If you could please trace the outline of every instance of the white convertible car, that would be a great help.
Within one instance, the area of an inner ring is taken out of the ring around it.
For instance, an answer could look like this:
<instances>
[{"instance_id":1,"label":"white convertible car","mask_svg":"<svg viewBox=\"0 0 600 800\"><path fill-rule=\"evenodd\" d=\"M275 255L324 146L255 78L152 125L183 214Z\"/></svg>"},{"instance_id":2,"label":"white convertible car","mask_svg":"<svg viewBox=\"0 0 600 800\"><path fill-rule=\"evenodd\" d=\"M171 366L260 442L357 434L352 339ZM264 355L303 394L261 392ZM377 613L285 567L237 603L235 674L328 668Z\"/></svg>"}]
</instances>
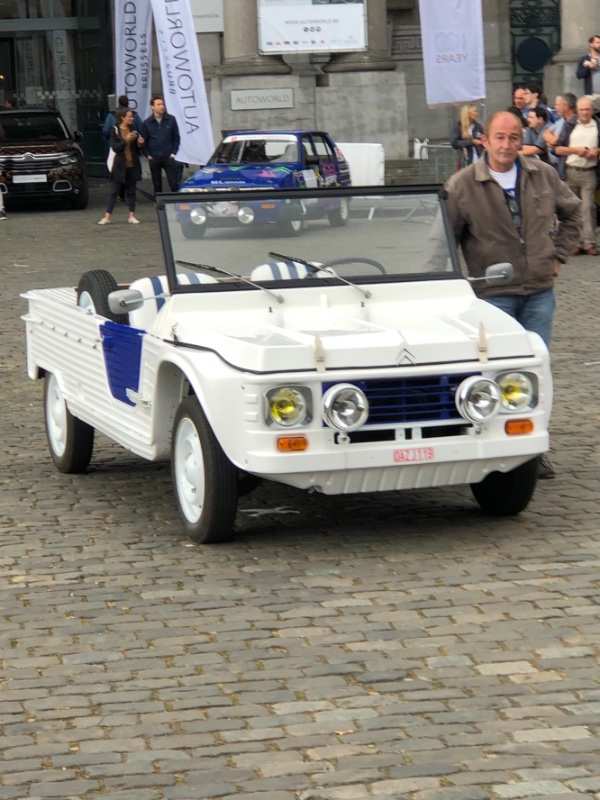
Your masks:
<instances>
[{"instance_id":1,"label":"white convertible car","mask_svg":"<svg viewBox=\"0 0 600 800\"><path fill-rule=\"evenodd\" d=\"M280 205L280 216L302 221L310 205L328 197L349 204L348 226L333 229L325 220L307 226L299 238L285 238L275 226L215 227L201 240L191 241L182 236L178 218L182 195L160 195L157 205L165 262L157 273L129 284L101 269L85 273L76 287L28 291L26 322L29 377L45 380L44 409L48 443L53 461L61 472L84 472L91 461L95 429L148 460L170 459L176 500L185 531L197 542L219 542L233 535L239 495L260 478L331 494L389 491L468 483L483 511L495 515L514 515L528 506L537 478L536 457L547 450L552 387L548 353L541 339L489 304L477 298L461 270L443 202L434 187L375 189L206 191L193 197L199 216L210 216L220 203ZM490 265L485 278L490 283L511 283L511 264Z\"/></svg>"}]
</instances>

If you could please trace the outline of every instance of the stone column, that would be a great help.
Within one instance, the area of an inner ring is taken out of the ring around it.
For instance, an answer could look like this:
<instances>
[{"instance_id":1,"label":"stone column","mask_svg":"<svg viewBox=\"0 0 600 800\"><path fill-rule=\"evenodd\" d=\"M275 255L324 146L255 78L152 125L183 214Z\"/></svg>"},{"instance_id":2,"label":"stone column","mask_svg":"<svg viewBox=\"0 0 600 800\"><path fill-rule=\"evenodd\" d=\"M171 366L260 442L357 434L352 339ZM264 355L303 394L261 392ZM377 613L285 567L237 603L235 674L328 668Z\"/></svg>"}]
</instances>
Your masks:
<instances>
[{"instance_id":1,"label":"stone column","mask_svg":"<svg viewBox=\"0 0 600 800\"><path fill-rule=\"evenodd\" d=\"M389 56L386 0L367 0L366 4L367 14L367 51L338 54L334 54L331 60L322 70L327 73L340 72L376 71L396 70L397 63Z\"/></svg>"},{"instance_id":2,"label":"stone column","mask_svg":"<svg viewBox=\"0 0 600 800\"><path fill-rule=\"evenodd\" d=\"M255 0L224 0L224 62L217 72L222 76L230 76L260 74L289 74L292 70L279 55L259 55L258 48L257 5Z\"/></svg>"},{"instance_id":3,"label":"stone column","mask_svg":"<svg viewBox=\"0 0 600 800\"><path fill-rule=\"evenodd\" d=\"M553 102L555 95L569 90L579 96L583 95L583 82L576 77L576 71L578 60L587 52L589 36L600 32L600 2L596 0L561 0L561 50L553 59L552 64L545 68L545 91L549 101Z\"/></svg>"}]
</instances>

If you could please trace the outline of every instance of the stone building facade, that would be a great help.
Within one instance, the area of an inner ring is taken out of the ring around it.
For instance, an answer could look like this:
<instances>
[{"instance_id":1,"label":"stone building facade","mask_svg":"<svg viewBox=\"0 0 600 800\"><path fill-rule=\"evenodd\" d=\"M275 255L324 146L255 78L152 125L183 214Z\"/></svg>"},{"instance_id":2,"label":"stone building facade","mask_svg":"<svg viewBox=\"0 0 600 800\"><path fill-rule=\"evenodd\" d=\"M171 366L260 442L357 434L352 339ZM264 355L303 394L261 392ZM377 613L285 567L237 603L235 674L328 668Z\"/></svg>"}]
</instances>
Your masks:
<instances>
[{"instance_id":1,"label":"stone building facade","mask_svg":"<svg viewBox=\"0 0 600 800\"><path fill-rule=\"evenodd\" d=\"M263 56L258 53L256 6L252 0L224 0L224 33L200 34L200 46L216 139L227 129L258 127L323 127L339 141L375 141L383 143L388 160L411 155L414 137L445 141L457 113L457 108L426 108L418 0L367 0L368 52L329 55ZM590 34L600 31L600 0L483 0L487 95L482 108L482 116L510 104L513 85L525 76L543 78L549 99L562 90L582 91L575 75L576 62L585 51ZM235 107L231 95L241 89L251 93L293 97L286 108ZM519 67L519 57L528 66L537 67L536 57L544 58L545 46L553 62L532 73Z\"/></svg>"}]
</instances>

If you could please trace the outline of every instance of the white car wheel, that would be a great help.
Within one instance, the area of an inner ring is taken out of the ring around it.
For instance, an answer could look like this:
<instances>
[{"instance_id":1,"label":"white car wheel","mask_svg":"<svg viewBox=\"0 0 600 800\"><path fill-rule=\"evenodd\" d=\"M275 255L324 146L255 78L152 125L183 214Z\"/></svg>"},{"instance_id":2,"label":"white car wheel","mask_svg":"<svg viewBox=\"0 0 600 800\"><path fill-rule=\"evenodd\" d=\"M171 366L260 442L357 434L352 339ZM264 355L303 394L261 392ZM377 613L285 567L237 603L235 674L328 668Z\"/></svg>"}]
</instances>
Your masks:
<instances>
[{"instance_id":1,"label":"white car wheel","mask_svg":"<svg viewBox=\"0 0 600 800\"><path fill-rule=\"evenodd\" d=\"M181 402L174 421L171 460L173 484L180 515L186 533L195 541L203 543L213 543L227 540L232 537L238 502L238 473L221 448L196 398L188 397Z\"/></svg>"},{"instance_id":2,"label":"white car wheel","mask_svg":"<svg viewBox=\"0 0 600 800\"><path fill-rule=\"evenodd\" d=\"M84 473L90 462L93 450L94 438L94 431L93 427L73 416L69 411L58 380L53 373L46 373L44 389L44 415L47 440L51 456L57 468L63 473Z\"/></svg>"}]
</instances>

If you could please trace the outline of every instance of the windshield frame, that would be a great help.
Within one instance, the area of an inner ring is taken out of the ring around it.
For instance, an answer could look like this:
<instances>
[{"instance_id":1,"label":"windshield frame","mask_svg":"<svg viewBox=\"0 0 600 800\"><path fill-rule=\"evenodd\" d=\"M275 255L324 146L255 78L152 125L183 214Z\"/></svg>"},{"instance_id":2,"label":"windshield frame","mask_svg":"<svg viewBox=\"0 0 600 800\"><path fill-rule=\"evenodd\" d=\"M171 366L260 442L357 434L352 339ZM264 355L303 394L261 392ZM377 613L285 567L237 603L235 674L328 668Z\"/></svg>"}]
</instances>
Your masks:
<instances>
[{"instance_id":1,"label":"windshield frame","mask_svg":"<svg viewBox=\"0 0 600 800\"><path fill-rule=\"evenodd\" d=\"M361 275L352 278L352 282L358 285L399 283L465 279L461 268L457 244L452 228L446 203L446 192L439 183L407 186L335 187L324 189L265 189L259 188L237 189L200 190L198 200L208 203L222 202L225 198L232 203L239 202L294 199L299 200L312 198L326 194L330 198L356 197L377 199L383 196L409 197L416 195L427 195L438 200L441 212L441 218L447 241L449 257L452 269L444 272L418 272L401 274L397 273L373 276ZM231 278L215 283L184 285L178 283L176 261L171 237L167 209L174 205L190 203L194 193L178 193L162 193L156 196L156 207L169 288L172 294L187 294L197 292L230 291L260 291L260 287L252 286L244 277L239 280ZM299 286L306 287L327 285L332 286L341 286L345 283L336 277L321 277L306 277L301 280L261 280L260 284L269 289L291 289Z\"/></svg>"}]
</instances>

